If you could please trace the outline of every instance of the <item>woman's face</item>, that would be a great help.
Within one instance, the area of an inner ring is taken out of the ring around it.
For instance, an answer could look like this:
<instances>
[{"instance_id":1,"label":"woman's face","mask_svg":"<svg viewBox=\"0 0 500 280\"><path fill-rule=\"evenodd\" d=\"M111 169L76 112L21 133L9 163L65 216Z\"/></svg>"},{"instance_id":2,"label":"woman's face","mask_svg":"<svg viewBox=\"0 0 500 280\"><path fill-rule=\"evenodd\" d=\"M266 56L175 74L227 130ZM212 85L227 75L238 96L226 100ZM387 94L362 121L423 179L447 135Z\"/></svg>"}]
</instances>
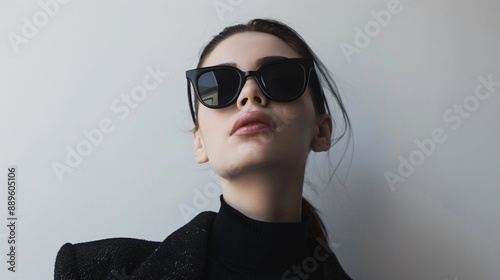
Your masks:
<instances>
[{"instance_id":1,"label":"woman's face","mask_svg":"<svg viewBox=\"0 0 500 280\"><path fill-rule=\"evenodd\" d=\"M292 171L296 168L304 168L307 156L311 148L316 149L318 136L326 117L330 127L327 140L330 140L331 124L329 117L316 115L311 93L307 89L302 97L292 102L282 103L269 101L262 92L252 76L246 80L236 104L222 109L209 109L200 104L198 112L199 125L195 133L195 141L196 159L200 163L209 161L216 172L223 178L229 178L245 172L250 172L258 170L274 170L281 168L285 171ZM222 64L231 64L243 71L257 70L267 57L278 57L297 58L301 56L280 39L270 34L259 32L244 32L227 37L205 58L202 68Z\"/></svg>"}]
</instances>

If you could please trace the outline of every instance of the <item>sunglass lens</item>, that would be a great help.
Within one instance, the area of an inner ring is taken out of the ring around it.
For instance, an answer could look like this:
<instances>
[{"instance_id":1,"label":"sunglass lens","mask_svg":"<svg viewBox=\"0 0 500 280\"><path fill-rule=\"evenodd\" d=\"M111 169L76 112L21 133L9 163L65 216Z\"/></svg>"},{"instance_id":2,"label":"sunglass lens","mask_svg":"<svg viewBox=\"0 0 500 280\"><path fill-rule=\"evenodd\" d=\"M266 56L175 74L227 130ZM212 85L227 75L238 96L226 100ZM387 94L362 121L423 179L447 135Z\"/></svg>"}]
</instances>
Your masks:
<instances>
[{"instance_id":1,"label":"sunglass lens","mask_svg":"<svg viewBox=\"0 0 500 280\"><path fill-rule=\"evenodd\" d=\"M203 103L209 107L218 107L227 105L233 100L239 87L239 73L233 70L227 69L219 69L217 70L209 71L204 73L199 76L197 83L198 90Z\"/></svg>"},{"instance_id":2,"label":"sunglass lens","mask_svg":"<svg viewBox=\"0 0 500 280\"><path fill-rule=\"evenodd\" d=\"M277 101L285 102L294 100L300 97L304 91L306 74L302 66L296 63L281 63L270 65L262 70L262 82L268 94Z\"/></svg>"}]
</instances>

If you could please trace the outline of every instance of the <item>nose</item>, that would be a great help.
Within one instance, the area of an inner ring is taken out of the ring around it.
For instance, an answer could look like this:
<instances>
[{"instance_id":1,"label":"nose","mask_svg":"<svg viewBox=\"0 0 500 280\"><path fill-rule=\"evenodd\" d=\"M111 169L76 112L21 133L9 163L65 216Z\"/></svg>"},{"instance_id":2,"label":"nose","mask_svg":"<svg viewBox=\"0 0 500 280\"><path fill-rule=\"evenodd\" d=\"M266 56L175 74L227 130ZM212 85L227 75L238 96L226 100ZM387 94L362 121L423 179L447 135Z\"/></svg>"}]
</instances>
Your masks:
<instances>
[{"instance_id":1,"label":"nose","mask_svg":"<svg viewBox=\"0 0 500 280\"><path fill-rule=\"evenodd\" d=\"M263 93L253 76L247 76L244 83L243 87L237 100L237 105L240 109L244 107L247 103L259 105L263 107L267 106L268 101L266 97Z\"/></svg>"}]
</instances>

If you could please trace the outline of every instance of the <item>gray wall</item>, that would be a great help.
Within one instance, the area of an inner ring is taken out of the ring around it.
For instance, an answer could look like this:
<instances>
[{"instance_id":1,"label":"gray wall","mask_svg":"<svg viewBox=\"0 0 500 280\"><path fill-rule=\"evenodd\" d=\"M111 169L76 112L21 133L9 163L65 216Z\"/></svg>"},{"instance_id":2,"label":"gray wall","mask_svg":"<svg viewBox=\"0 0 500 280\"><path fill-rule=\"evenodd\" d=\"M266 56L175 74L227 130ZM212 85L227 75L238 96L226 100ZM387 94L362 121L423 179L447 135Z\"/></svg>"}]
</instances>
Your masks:
<instances>
[{"instance_id":1,"label":"gray wall","mask_svg":"<svg viewBox=\"0 0 500 280\"><path fill-rule=\"evenodd\" d=\"M201 47L224 26L256 17L272 17L284 21L300 32L333 73L346 102L354 127L354 140L338 170L339 176L329 188L322 187L317 178L311 178L314 186L305 193L323 212L331 237L331 244L344 267L354 279L434 279L438 280L499 279L500 239L498 174L500 163L499 137L500 73L499 2L491 0L471 1L413 1L409 0L341 1L250 1L244 0L196 1L0 1L0 148L2 224L7 224L7 166L17 166L17 273L8 272L8 263L0 265L1 279L51 279L56 252L64 242L76 242L121 236L161 240L201 211L218 209L219 181L208 166L195 164L184 71L194 67ZM0 229L1 253L7 260L9 231L4 225ZM344 142L329 153L336 161L343 152ZM311 157L311 169L318 170L322 157ZM149 89L142 85L149 78Z\"/></svg>"}]
</instances>

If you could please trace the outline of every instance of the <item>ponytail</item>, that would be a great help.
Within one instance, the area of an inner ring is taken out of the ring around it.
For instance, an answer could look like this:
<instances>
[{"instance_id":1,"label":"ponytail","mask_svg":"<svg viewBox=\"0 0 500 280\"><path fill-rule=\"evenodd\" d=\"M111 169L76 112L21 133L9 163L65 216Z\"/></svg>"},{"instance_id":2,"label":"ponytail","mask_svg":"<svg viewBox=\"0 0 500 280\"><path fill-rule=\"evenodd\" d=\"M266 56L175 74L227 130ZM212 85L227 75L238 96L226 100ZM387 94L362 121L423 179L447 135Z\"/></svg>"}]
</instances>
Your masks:
<instances>
[{"instance_id":1,"label":"ponytail","mask_svg":"<svg viewBox=\"0 0 500 280\"><path fill-rule=\"evenodd\" d=\"M324 241L327 242L326 234L326 230L323 222L314 206L312 206L303 196L302 199L302 213L309 217L311 221L311 223L310 234L316 238L318 238L318 237Z\"/></svg>"}]
</instances>

